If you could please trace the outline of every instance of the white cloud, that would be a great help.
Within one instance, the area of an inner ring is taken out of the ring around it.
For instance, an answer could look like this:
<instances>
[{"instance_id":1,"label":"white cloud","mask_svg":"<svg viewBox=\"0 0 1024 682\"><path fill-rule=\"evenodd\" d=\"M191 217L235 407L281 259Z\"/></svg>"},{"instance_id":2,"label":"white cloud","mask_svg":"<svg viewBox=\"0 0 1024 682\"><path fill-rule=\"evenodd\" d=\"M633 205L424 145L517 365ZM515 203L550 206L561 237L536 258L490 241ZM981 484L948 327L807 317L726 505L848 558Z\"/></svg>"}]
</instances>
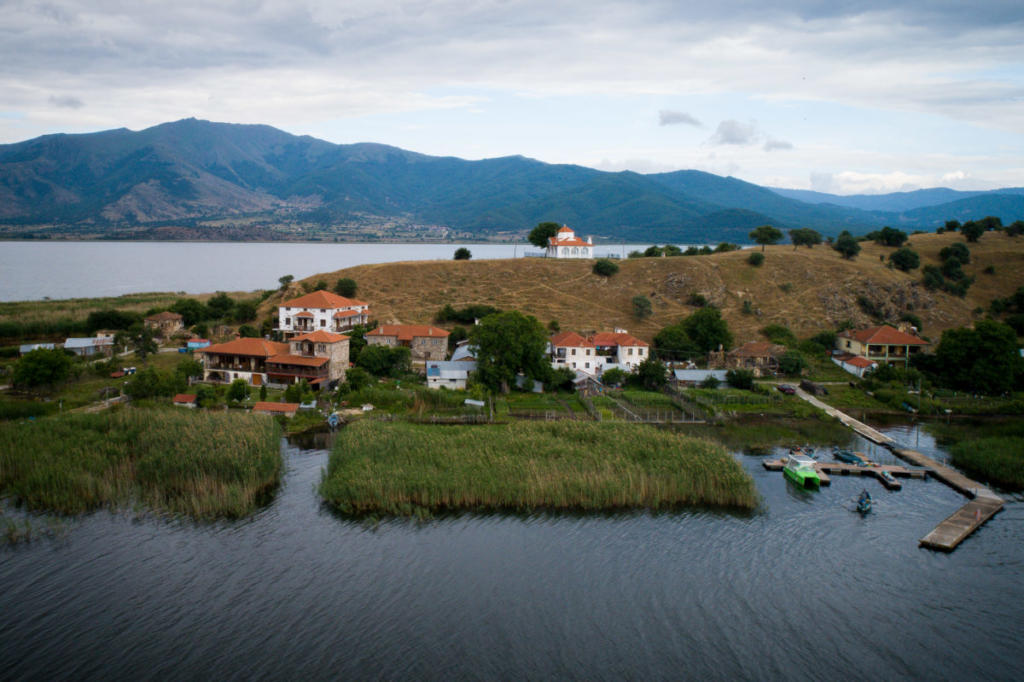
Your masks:
<instances>
[{"instance_id":1,"label":"white cloud","mask_svg":"<svg viewBox=\"0 0 1024 682\"><path fill-rule=\"evenodd\" d=\"M700 121L686 112L670 110L661 110L659 113L659 125L663 126L680 124L684 124L699 127L703 126Z\"/></svg>"}]
</instances>

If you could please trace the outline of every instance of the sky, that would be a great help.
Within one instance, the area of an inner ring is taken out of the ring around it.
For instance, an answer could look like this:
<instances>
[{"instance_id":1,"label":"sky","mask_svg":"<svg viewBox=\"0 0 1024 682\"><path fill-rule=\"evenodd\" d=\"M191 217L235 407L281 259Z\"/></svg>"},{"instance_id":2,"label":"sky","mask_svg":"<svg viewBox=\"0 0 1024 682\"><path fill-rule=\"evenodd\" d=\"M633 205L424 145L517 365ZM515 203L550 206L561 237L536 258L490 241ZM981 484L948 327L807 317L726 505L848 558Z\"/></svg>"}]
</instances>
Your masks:
<instances>
[{"instance_id":1,"label":"sky","mask_svg":"<svg viewBox=\"0 0 1024 682\"><path fill-rule=\"evenodd\" d=\"M630 0L400 0L393 2L224 1L0 0L0 145L55 132L80 133L125 127L135 130L187 117L235 123L260 123L338 143L380 142L427 154L477 159L519 154L551 163L570 163L611 171L656 172L693 168L765 185L845 194L902 191L939 186L972 190L1024 185L1024 0L813 0L689 2Z\"/></svg>"}]
</instances>

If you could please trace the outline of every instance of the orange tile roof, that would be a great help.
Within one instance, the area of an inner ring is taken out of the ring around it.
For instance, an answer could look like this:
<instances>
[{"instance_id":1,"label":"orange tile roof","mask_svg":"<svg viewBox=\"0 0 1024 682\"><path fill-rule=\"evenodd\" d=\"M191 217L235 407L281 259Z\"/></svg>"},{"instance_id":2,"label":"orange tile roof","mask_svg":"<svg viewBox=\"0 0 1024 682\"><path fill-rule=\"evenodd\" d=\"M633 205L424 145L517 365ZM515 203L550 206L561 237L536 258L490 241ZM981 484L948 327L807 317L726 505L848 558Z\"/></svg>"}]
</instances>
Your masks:
<instances>
[{"instance_id":1,"label":"orange tile roof","mask_svg":"<svg viewBox=\"0 0 1024 682\"><path fill-rule=\"evenodd\" d=\"M861 330L847 330L839 334L840 337L853 339L862 343L880 345L928 345L928 342L887 325L883 325Z\"/></svg>"},{"instance_id":2,"label":"orange tile roof","mask_svg":"<svg viewBox=\"0 0 1024 682\"><path fill-rule=\"evenodd\" d=\"M333 333L323 330L318 330L313 332L294 337L290 341L308 341L318 343L333 343L350 338L347 336Z\"/></svg>"},{"instance_id":3,"label":"orange tile roof","mask_svg":"<svg viewBox=\"0 0 1024 682\"><path fill-rule=\"evenodd\" d=\"M276 413L293 414L299 409L299 404L295 403L255 402L252 407L253 412L267 412Z\"/></svg>"},{"instance_id":4,"label":"orange tile roof","mask_svg":"<svg viewBox=\"0 0 1024 682\"><path fill-rule=\"evenodd\" d=\"M361 311L355 310L345 310L337 312L332 316L336 319L350 317L364 314L369 315L369 309Z\"/></svg>"},{"instance_id":5,"label":"orange tile roof","mask_svg":"<svg viewBox=\"0 0 1024 682\"><path fill-rule=\"evenodd\" d=\"M593 245L580 238L576 237L569 239L557 239L553 237L549 239L549 245L554 246L591 246Z\"/></svg>"},{"instance_id":6,"label":"orange tile roof","mask_svg":"<svg viewBox=\"0 0 1024 682\"><path fill-rule=\"evenodd\" d=\"M186 404L195 402L197 398L197 394L178 394L173 397L172 402L176 404Z\"/></svg>"},{"instance_id":7,"label":"orange tile roof","mask_svg":"<svg viewBox=\"0 0 1024 682\"><path fill-rule=\"evenodd\" d=\"M355 299L351 299L323 290L319 290L279 304L285 307L314 308L343 308L359 306L366 306L367 303Z\"/></svg>"},{"instance_id":8,"label":"orange tile roof","mask_svg":"<svg viewBox=\"0 0 1024 682\"><path fill-rule=\"evenodd\" d=\"M841 359L844 363L856 366L856 367L865 368L878 364L868 359L860 356L851 355L851 356Z\"/></svg>"},{"instance_id":9,"label":"orange tile roof","mask_svg":"<svg viewBox=\"0 0 1024 682\"><path fill-rule=\"evenodd\" d=\"M573 230L566 225L564 225L558 230L558 234L569 233L573 233Z\"/></svg>"},{"instance_id":10,"label":"orange tile roof","mask_svg":"<svg viewBox=\"0 0 1024 682\"><path fill-rule=\"evenodd\" d=\"M367 333L366 336L396 336L399 340L406 341L410 341L416 337L447 337L450 333L443 329L427 325L382 325Z\"/></svg>"},{"instance_id":11,"label":"orange tile roof","mask_svg":"<svg viewBox=\"0 0 1024 682\"><path fill-rule=\"evenodd\" d=\"M575 332L569 331L565 331L554 335L551 339L551 345L554 347L593 347L594 344Z\"/></svg>"},{"instance_id":12,"label":"orange tile roof","mask_svg":"<svg viewBox=\"0 0 1024 682\"><path fill-rule=\"evenodd\" d=\"M729 355L740 357L761 357L779 355L785 352L786 348L780 345L770 343L770 342L755 341L753 342L748 342L729 352Z\"/></svg>"},{"instance_id":13,"label":"orange tile roof","mask_svg":"<svg viewBox=\"0 0 1024 682\"><path fill-rule=\"evenodd\" d=\"M268 357L267 362L284 365L291 365L309 367L320 367L329 362L329 358L325 357L311 357L288 354L280 354Z\"/></svg>"},{"instance_id":14,"label":"orange tile roof","mask_svg":"<svg viewBox=\"0 0 1024 682\"><path fill-rule=\"evenodd\" d=\"M297 318L301 317L304 318L312 318L315 316L311 313L306 311L303 311L298 313L294 316Z\"/></svg>"},{"instance_id":15,"label":"orange tile roof","mask_svg":"<svg viewBox=\"0 0 1024 682\"><path fill-rule=\"evenodd\" d=\"M288 353L289 347L287 343L279 343L256 338L241 338L230 342L208 346L199 351L205 354L228 354L267 357L275 355Z\"/></svg>"},{"instance_id":16,"label":"orange tile roof","mask_svg":"<svg viewBox=\"0 0 1024 682\"><path fill-rule=\"evenodd\" d=\"M588 339L596 346L637 346L648 347L648 343L638 339L627 333L617 332L599 332Z\"/></svg>"}]
</instances>

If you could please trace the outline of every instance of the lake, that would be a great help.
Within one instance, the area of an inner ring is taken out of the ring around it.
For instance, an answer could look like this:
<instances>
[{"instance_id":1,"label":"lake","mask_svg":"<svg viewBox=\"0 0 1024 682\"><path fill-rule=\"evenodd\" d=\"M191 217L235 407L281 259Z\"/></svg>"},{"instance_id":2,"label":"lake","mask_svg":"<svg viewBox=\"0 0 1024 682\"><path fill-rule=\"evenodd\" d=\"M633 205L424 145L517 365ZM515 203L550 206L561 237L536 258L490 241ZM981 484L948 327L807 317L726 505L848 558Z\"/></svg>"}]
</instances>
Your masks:
<instances>
[{"instance_id":1,"label":"lake","mask_svg":"<svg viewBox=\"0 0 1024 682\"><path fill-rule=\"evenodd\" d=\"M451 260L456 249L464 246L470 250L474 259L521 258L527 251L538 252L532 245L474 244L389 244L202 242L109 242L22 241L18 242L0 242L0 301L116 296L132 293L159 291L206 293L217 291L247 291L278 288L278 277L290 274L300 279L319 273L365 264L414 260ZM595 254L600 257L645 249L648 245L627 244L595 246Z\"/></svg>"},{"instance_id":2,"label":"lake","mask_svg":"<svg viewBox=\"0 0 1024 682\"><path fill-rule=\"evenodd\" d=\"M779 473L764 471L760 457L736 454L764 497L763 510L749 516L702 510L681 513L593 515L462 515L423 523L391 520L374 525L337 516L322 507L313 489L326 462L325 451L285 445L286 479L274 501L249 521L206 524L164 520L130 512L100 512L69 521L64 537L0 549L0 669L5 679L723 679L1019 679L1023 637L1019 609L1024 600L1024 513L1019 496L951 555L919 549L917 541L965 500L937 481L908 480L901 492L888 492L872 479L840 476L818 493L798 490ZM931 455L942 454L929 436L908 425L883 430ZM875 498L874 511L863 518L852 510L856 496L866 486ZM875 447L874 456L887 463L893 456Z\"/></svg>"}]
</instances>

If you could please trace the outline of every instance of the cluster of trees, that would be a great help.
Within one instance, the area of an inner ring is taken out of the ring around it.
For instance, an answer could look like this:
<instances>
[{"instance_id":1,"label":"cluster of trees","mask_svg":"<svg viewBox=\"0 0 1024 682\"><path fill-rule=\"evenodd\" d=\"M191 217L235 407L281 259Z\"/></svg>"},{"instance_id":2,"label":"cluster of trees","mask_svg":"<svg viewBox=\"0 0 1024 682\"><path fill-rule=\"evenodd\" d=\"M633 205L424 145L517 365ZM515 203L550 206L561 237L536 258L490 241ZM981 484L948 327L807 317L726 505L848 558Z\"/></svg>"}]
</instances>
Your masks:
<instances>
[{"instance_id":1,"label":"cluster of trees","mask_svg":"<svg viewBox=\"0 0 1024 682\"><path fill-rule=\"evenodd\" d=\"M908 240L908 236L905 232L886 226L879 230L868 233L863 239L873 241L878 244L890 247L900 247Z\"/></svg>"},{"instance_id":2,"label":"cluster of trees","mask_svg":"<svg viewBox=\"0 0 1024 682\"><path fill-rule=\"evenodd\" d=\"M189 327L209 321L222 320L238 323L248 322L256 318L259 300L235 300L223 292L218 292L215 296L211 297L205 304L194 298L186 298L180 299L170 306L169 310L182 315L184 324ZM146 312L147 316L161 311L154 309Z\"/></svg>"},{"instance_id":3,"label":"cluster of trees","mask_svg":"<svg viewBox=\"0 0 1024 682\"><path fill-rule=\"evenodd\" d=\"M709 255L715 253L722 253L737 250L741 248L738 244L723 242L713 248L707 245L699 247L695 246L689 246L684 250L677 246L672 244L667 244L663 246L654 245L649 247L643 251L632 251L627 255L630 258L673 257Z\"/></svg>"},{"instance_id":4,"label":"cluster of trees","mask_svg":"<svg viewBox=\"0 0 1024 682\"><path fill-rule=\"evenodd\" d=\"M1000 316L1005 316L1004 321L1007 324L1019 335L1024 336L1024 286L1017 289L1013 294L1005 298L997 298L992 300L990 304L990 310L993 315Z\"/></svg>"},{"instance_id":5,"label":"cluster of trees","mask_svg":"<svg viewBox=\"0 0 1024 682\"><path fill-rule=\"evenodd\" d=\"M501 312L498 308L484 304L472 304L459 309L454 308L451 304L446 304L435 316L435 320L440 323L451 322L455 322L463 324L474 324L478 319L482 319L490 315Z\"/></svg>"},{"instance_id":6,"label":"cluster of trees","mask_svg":"<svg viewBox=\"0 0 1024 682\"><path fill-rule=\"evenodd\" d=\"M1007 324L993 320L984 320L976 322L973 328L958 328L944 331L933 355L921 354L915 357L915 367L931 377L939 385L959 390L996 395L1024 388L1024 362L1019 354L1016 332Z\"/></svg>"},{"instance_id":7,"label":"cluster of trees","mask_svg":"<svg viewBox=\"0 0 1024 682\"><path fill-rule=\"evenodd\" d=\"M923 283L930 290L940 289L961 297L965 296L968 289L975 279L969 276L962 270L962 266L970 263L970 250L962 243L956 243L941 250L939 256L942 262L941 266L927 265L922 269Z\"/></svg>"},{"instance_id":8,"label":"cluster of trees","mask_svg":"<svg viewBox=\"0 0 1024 682\"><path fill-rule=\"evenodd\" d=\"M125 392L134 399L142 399L158 397L169 397L185 391L191 378L201 378L203 374L203 367L199 362L190 358L181 360L172 372L162 372L152 367L144 368L132 376L125 385ZM201 385L207 389L212 387Z\"/></svg>"},{"instance_id":9,"label":"cluster of trees","mask_svg":"<svg viewBox=\"0 0 1024 682\"><path fill-rule=\"evenodd\" d=\"M654 337L653 351L658 358L665 360L683 360L703 357L710 351L715 350L720 346L725 349L730 348L734 339L719 309L713 306L708 305L701 308L691 315L676 323L665 327Z\"/></svg>"},{"instance_id":10,"label":"cluster of trees","mask_svg":"<svg viewBox=\"0 0 1024 682\"><path fill-rule=\"evenodd\" d=\"M947 221L944 226L938 229L939 233L950 231L960 231L968 242L977 242L984 233L991 230L997 231L1004 229L1001 218L994 216L988 216L976 221L968 221L962 224L956 220ZM1018 220L1005 228L1007 235L1016 236L1024 232L1024 221Z\"/></svg>"},{"instance_id":11,"label":"cluster of trees","mask_svg":"<svg viewBox=\"0 0 1024 682\"><path fill-rule=\"evenodd\" d=\"M40 389L52 389L66 382L70 376L72 368L72 357L62 349L36 349L22 356L15 365L11 377L11 382L14 388L21 390Z\"/></svg>"}]
</instances>

